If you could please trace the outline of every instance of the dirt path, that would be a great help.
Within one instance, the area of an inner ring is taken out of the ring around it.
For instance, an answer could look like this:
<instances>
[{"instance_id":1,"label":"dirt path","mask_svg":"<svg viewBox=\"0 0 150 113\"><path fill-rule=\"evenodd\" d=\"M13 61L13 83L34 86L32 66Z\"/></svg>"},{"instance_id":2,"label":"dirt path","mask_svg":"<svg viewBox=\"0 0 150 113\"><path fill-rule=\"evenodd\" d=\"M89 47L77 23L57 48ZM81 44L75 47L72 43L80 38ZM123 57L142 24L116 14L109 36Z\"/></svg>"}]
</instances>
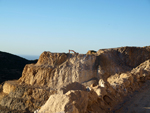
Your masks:
<instances>
[{"instance_id":1,"label":"dirt path","mask_svg":"<svg viewBox=\"0 0 150 113\"><path fill-rule=\"evenodd\" d=\"M147 81L143 87L137 92L135 94L132 98L125 103L124 104L119 110L115 111L115 113L150 113L150 81Z\"/></svg>"}]
</instances>

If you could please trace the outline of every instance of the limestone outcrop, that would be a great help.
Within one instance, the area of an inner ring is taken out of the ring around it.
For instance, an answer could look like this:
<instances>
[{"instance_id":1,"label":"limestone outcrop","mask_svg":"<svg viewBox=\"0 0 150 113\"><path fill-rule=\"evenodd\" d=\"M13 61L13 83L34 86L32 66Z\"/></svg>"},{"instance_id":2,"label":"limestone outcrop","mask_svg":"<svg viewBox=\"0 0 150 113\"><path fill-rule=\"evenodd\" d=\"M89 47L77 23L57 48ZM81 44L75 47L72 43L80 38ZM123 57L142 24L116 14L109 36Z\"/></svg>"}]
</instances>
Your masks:
<instances>
[{"instance_id":1,"label":"limestone outcrop","mask_svg":"<svg viewBox=\"0 0 150 113\"><path fill-rule=\"evenodd\" d=\"M19 80L20 84L24 83L32 85L45 86L46 86L54 88L58 88L65 84L75 82L83 83L87 82L92 79L98 78L96 66L95 62L97 58L98 57L94 55L90 55L78 54L80 55L72 54L56 53L44 52L40 57L37 63L38 64L32 64L26 65L23 71L22 76Z\"/></svg>"},{"instance_id":2,"label":"limestone outcrop","mask_svg":"<svg viewBox=\"0 0 150 113\"><path fill-rule=\"evenodd\" d=\"M64 113L84 113L88 112L87 109L88 107L88 110L94 109L94 108L90 106L94 106L93 105L96 107L96 111L99 112L105 111L100 108L97 108L99 107L93 104L96 103L97 103L98 96L97 95L93 90L91 91L86 90L85 86L84 86L79 83L75 82L67 85L62 88L64 89L68 89L68 86L70 90L67 90L69 91L63 93L59 92L57 94L51 95L47 102L42 106L40 110L35 111L35 112L40 113L40 112L51 113L55 113L59 112ZM74 86L76 85L77 86L82 86L80 87L76 87L76 90L74 90Z\"/></svg>"},{"instance_id":3,"label":"limestone outcrop","mask_svg":"<svg viewBox=\"0 0 150 113\"><path fill-rule=\"evenodd\" d=\"M105 49L101 49L97 51L97 53L99 57L99 66L98 68L99 76L104 79L107 79L108 77L117 73L123 73L131 70L150 58L150 47L148 46L146 47L123 47L119 48Z\"/></svg>"},{"instance_id":4,"label":"limestone outcrop","mask_svg":"<svg viewBox=\"0 0 150 113\"><path fill-rule=\"evenodd\" d=\"M26 65L23 71L22 76L19 80L20 83L24 83L32 85L48 86L49 87L56 88L60 87L64 84L70 83L75 81L81 83L82 83L87 86L93 83L97 84L99 79L105 79L105 82L108 77L117 73L121 73L125 72L130 71L141 63L149 59L150 57L150 48L148 47L124 47L120 48L108 49L98 50L96 54L89 55L81 54L73 54L59 53L43 52L40 57L37 63L36 64L32 64Z\"/></svg>"},{"instance_id":5,"label":"limestone outcrop","mask_svg":"<svg viewBox=\"0 0 150 113\"><path fill-rule=\"evenodd\" d=\"M19 80L7 81L3 84L1 84L0 91L0 109L17 112L23 113L24 112L31 113L34 111L37 113L45 112L50 113L56 112L75 113L98 113L100 112L105 113L118 109L118 105L124 102L128 98L137 90L144 84L144 82L150 79L150 46L146 47L126 47L107 49L102 49L97 51L90 51L86 54L55 53L47 52L43 52L40 57L36 64L27 64L24 68L22 75Z\"/></svg>"},{"instance_id":6,"label":"limestone outcrop","mask_svg":"<svg viewBox=\"0 0 150 113\"><path fill-rule=\"evenodd\" d=\"M130 72L113 75L107 78L107 82L106 82L101 79L99 80L99 84L96 86L87 88L87 90L83 88L75 87L78 89L74 90L72 88L68 88L71 89L64 92L66 93L58 93L50 96L48 100L41 108L42 109L35 111L38 113L44 112L47 113L51 113L55 112L55 113L59 112L66 113L90 113L88 112L95 113L101 113L99 112L106 113L115 110L119 104L123 103L127 97L130 98L129 96L143 84L150 76L150 60L148 60L143 63L137 67L135 68ZM63 89L65 89L70 86L74 86L74 84L78 84L79 87L79 83L71 83L73 84L69 84L69 86L64 86L67 87Z\"/></svg>"}]
</instances>

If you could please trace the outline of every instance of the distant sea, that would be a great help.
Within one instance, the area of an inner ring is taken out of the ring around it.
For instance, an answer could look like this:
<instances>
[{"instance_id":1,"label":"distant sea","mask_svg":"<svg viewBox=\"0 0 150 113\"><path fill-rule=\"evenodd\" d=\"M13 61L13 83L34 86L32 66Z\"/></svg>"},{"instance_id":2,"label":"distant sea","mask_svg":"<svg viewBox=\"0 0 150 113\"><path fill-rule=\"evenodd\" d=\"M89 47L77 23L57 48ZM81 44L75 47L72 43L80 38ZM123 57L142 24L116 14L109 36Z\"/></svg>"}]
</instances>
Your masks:
<instances>
[{"instance_id":1,"label":"distant sea","mask_svg":"<svg viewBox=\"0 0 150 113\"><path fill-rule=\"evenodd\" d=\"M39 59L39 56L31 55L19 55L19 56L24 58L28 60L32 60Z\"/></svg>"}]
</instances>

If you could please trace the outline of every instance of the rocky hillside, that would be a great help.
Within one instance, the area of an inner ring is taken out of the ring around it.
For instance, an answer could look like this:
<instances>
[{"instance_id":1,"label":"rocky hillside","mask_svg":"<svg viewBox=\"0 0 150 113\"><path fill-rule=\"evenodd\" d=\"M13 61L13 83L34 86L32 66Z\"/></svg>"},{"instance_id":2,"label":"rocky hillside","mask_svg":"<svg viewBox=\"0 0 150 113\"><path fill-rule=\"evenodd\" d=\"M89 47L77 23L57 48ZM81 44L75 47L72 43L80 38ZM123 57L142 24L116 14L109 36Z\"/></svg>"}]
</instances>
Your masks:
<instances>
[{"instance_id":1,"label":"rocky hillside","mask_svg":"<svg viewBox=\"0 0 150 113\"><path fill-rule=\"evenodd\" d=\"M46 113L55 113L59 112L66 113L100 113L115 112L119 107L126 99L131 97L134 93L138 89L145 84L145 81L149 80L150 74L150 47L148 46L146 47L124 47L108 49L101 49L96 52L94 51L88 51L87 54L54 53L48 52L43 52L40 57L36 64L27 64L24 68L21 76L18 80L14 81L7 81L2 85L0 95L0 106L1 112L7 111L18 112L22 113L23 112L28 113L32 112L39 113L43 112Z\"/></svg>"},{"instance_id":2,"label":"rocky hillside","mask_svg":"<svg viewBox=\"0 0 150 113\"><path fill-rule=\"evenodd\" d=\"M38 61L34 60L36 61L30 61L15 55L9 53L3 52L0 51L0 83L1 83L7 80L19 79L21 77L23 69L26 64L36 63Z\"/></svg>"},{"instance_id":3,"label":"rocky hillside","mask_svg":"<svg viewBox=\"0 0 150 113\"><path fill-rule=\"evenodd\" d=\"M54 88L58 88L63 85L68 83L75 82L75 81L84 84L89 85L94 82L95 84L99 82L97 81L102 78L106 79L111 75L113 75L117 73L121 73L125 72L130 71L137 66L147 60L150 59L150 47L139 48L137 47L121 47L123 48L106 49L100 50L95 54L77 54L79 55L73 54L59 53L43 52L40 57L37 63L38 64L32 64L26 65L23 71L22 76L19 80L20 83L24 83L32 85L45 86L51 87Z\"/></svg>"}]
</instances>

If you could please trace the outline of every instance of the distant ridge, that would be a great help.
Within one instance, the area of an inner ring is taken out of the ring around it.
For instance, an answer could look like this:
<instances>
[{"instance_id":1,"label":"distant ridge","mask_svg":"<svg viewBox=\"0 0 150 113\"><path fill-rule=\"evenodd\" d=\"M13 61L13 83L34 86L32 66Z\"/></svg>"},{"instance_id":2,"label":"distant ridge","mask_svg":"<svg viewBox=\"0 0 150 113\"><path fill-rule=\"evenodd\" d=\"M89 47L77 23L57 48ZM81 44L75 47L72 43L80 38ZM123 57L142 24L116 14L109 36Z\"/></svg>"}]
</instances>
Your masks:
<instances>
[{"instance_id":1,"label":"distant ridge","mask_svg":"<svg viewBox=\"0 0 150 113\"><path fill-rule=\"evenodd\" d=\"M39 59L39 56L37 55L17 55L28 60L32 60Z\"/></svg>"},{"instance_id":2,"label":"distant ridge","mask_svg":"<svg viewBox=\"0 0 150 113\"><path fill-rule=\"evenodd\" d=\"M9 53L0 51L0 83L1 83L7 80L19 79L21 77L22 73L22 71L24 67L26 64L35 63L38 61L36 60L28 60L19 56Z\"/></svg>"}]
</instances>

